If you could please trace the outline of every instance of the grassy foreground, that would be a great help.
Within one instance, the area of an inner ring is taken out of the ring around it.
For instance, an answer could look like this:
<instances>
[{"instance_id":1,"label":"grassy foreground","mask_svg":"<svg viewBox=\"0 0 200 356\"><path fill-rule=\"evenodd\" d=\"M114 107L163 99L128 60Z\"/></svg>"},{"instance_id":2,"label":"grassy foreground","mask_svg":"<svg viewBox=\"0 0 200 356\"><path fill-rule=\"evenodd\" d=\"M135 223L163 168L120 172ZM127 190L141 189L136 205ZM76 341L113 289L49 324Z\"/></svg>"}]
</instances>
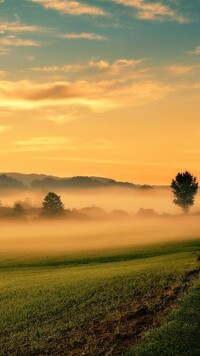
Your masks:
<instances>
[{"instance_id":1,"label":"grassy foreground","mask_svg":"<svg viewBox=\"0 0 200 356\"><path fill-rule=\"evenodd\" d=\"M192 290L198 278L199 266L197 259L199 253L200 241L186 243L172 244L167 246L142 249L135 252L115 252L102 256L78 257L71 260L55 256L55 265L53 257L42 262L42 259L33 259L29 262L16 259L8 260L4 259L0 266L0 355L122 355L132 345L136 345L143 334L153 327L158 326L163 316L167 314L180 296L187 291L189 298L183 310L174 315L154 334L145 339L139 347L134 347L128 355L176 355L172 350L171 335L164 343L165 336L170 329L172 335L176 332L175 345L181 345L184 332L195 337L196 325L185 316L187 322L179 333L179 322L185 310L193 316L193 321L200 322L199 311L196 315L198 305L199 289ZM199 349L199 344L195 343L195 347ZM194 349L191 355L196 355Z\"/></svg>"},{"instance_id":2,"label":"grassy foreground","mask_svg":"<svg viewBox=\"0 0 200 356\"><path fill-rule=\"evenodd\" d=\"M168 356L183 356L185 355L196 356L200 355L200 280L199 278L193 289L187 294L182 299L178 308L174 309L164 321L160 328L149 331L141 343L141 344L126 353L126 356L139 356L146 355L161 356L159 355Z\"/></svg>"}]
</instances>

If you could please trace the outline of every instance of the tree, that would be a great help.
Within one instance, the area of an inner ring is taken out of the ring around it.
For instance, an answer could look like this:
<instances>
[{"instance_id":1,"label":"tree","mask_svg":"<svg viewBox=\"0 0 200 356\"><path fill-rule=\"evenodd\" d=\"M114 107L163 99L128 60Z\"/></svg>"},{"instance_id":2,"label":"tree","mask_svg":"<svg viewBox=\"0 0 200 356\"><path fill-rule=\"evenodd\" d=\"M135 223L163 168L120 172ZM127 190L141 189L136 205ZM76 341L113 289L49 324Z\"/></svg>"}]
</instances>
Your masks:
<instances>
[{"instance_id":1,"label":"tree","mask_svg":"<svg viewBox=\"0 0 200 356\"><path fill-rule=\"evenodd\" d=\"M13 209L14 213L18 216L23 216L25 212L25 210L23 206L20 202L16 202L13 207Z\"/></svg>"},{"instance_id":2,"label":"tree","mask_svg":"<svg viewBox=\"0 0 200 356\"><path fill-rule=\"evenodd\" d=\"M63 215L64 211L64 205L61 200L59 196L53 192L49 192L45 197L42 203L43 207L42 206L43 212L43 214L49 216L58 216Z\"/></svg>"},{"instance_id":3,"label":"tree","mask_svg":"<svg viewBox=\"0 0 200 356\"><path fill-rule=\"evenodd\" d=\"M190 207L194 205L194 200L195 196L197 193L198 189L198 185L197 178L187 171L183 172L185 173L178 173L176 177L172 180L171 187L174 197L173 203L181 207L184 213L188 213L190 208Z\"/></svg>"}]
</instances>

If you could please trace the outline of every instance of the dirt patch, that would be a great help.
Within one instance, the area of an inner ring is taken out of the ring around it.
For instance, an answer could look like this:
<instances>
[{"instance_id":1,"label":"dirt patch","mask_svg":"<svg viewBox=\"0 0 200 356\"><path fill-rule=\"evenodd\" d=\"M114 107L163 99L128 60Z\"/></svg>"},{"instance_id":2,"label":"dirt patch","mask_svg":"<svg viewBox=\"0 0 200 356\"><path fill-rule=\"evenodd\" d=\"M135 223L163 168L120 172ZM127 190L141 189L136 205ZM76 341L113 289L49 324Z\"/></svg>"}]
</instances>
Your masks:
<instances>
[{"instance_id":1,"label":"dirt patch","mask_svg":"<svg viewBox=\"0 0 200 356\"><path fill-rule=\"evenodd\" d=\"M160 325L160 320L175 304L180 295L184 292L192 285L193 281L200 273L200 266L197 266L196 268L184 274L181 281L178 285L173 282L171 286L161 289L154 290L150 295L141 297L137 300L137 304L130 305L128 308L126 305L126 310L119 310L118 314L108 320L95 320L88 324L83 326L82 329L76 332L68 332L53 344L49 343L49 348L36 355L41 356L47 355L72 356L117 356L122 355L124 350L138 341L143 335L149 329Z\"/></svg>"}]
</instances>

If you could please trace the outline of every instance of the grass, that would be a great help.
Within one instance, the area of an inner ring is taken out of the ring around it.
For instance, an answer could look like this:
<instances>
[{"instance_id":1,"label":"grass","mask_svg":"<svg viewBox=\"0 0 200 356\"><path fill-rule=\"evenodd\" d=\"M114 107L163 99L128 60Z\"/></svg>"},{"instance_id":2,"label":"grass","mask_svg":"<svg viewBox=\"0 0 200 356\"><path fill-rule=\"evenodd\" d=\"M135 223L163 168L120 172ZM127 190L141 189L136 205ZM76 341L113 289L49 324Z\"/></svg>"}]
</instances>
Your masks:
<instances>
[{"instance_id":1,"label":"grass","mask_svg":"<svg viewBox=\"0 0 200 356\"><path fill-rule=\"evenodd\" d=\"M0 335L1 355L99 355L105 355L109 351L114 355L119 355L138 340L141 335L158 322L167 309L180 294L195 283L193 272L197 270L198 263L197 258L200 245L200 240L139 249L135 251L112 251L86 256L77 255L72 257L58 256L42 258L32 258L24 261L13 256L8 260L4 257L0 265ZM145 347L154 342L146 341ZM149 322L141 323L144 318ZM157 340L155 335L151 340ZM150 355L144 350L144 355ZM133 329L137 331L133 334ZM163 304L164 299L167 303Z\"/></svg>"},{"instance_id":2,"label":"grass","mask_svg":"<svg viewBox=\"0 0 200 356\"><path fill-rule=\"evenodd\" d=\"M155 330L151 330L142 341L140 345L127 352L125 356L161 356L159 355L166 356L196 356L200 355L200 281L199 278L194 288L181 300L179 308L173 310L165 320L160 328Z\"/></svg>"},{"instance_id":3,"label":"grass","mask_svg":"<svg viewBox=\"0 0 200 356\"><path fill-rule=\"evenodd\" d=\"M200 251L200 239L191 240L189 238L188 241L180 242L156 244L152 244L145 246L138 246L138 247L110 249L86 252L74 252L62 255L63 254L52 254L52 253L45 255L43 251L41 254L32 256L31 254L23 253L16 254L12 252L8 255L8 253L4 254L0 253L0 269L6 268L6 269L10 268L45 267L66 267L81 266L91 264L97 264L114 262L125 261L129 261L159 256L163 256L175 254L182 252L193 252Z\"/></svg>"}]
</instances>

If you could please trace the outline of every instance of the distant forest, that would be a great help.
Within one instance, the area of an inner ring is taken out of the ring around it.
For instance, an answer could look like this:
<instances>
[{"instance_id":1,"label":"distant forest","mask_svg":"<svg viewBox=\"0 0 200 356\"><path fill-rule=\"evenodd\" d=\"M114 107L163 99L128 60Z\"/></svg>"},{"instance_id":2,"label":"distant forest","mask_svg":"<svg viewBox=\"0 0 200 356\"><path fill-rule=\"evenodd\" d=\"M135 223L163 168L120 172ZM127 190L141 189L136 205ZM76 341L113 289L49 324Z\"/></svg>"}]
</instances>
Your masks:
<instances>
[{"instance_id":1,"label":"distant forest","mask_svg":"<svg viewBox=\"0 0 200 356\"><path fill-rule=\"evenodd\" d=\"M81 176L66 178L62 178L35 174L31 175L25 175L18 173L10 173L6 174L0 174L0 189L6 189L4 190L13 189L25 189L29 188L34 189L87 189L113 187L127 188L138 189L152 189L152 186L146 184L144 185L140 185L127 182L119 182L113 179L94 177Z\"/></svg>"}]
</instances>

